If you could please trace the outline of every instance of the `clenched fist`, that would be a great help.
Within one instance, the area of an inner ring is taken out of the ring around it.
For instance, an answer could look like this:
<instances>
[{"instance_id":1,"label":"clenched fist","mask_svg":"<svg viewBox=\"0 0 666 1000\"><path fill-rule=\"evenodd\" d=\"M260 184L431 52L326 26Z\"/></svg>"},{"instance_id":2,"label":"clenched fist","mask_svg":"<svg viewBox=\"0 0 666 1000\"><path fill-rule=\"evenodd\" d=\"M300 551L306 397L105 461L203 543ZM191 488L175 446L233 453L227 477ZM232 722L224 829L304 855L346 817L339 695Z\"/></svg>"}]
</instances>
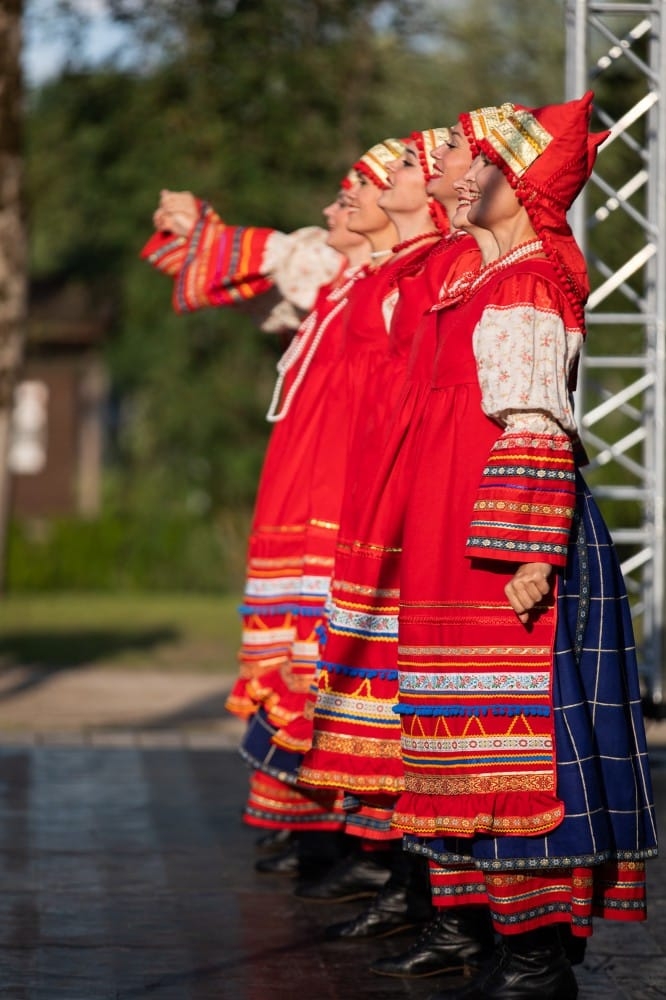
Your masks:
<instances>
[{"instance_id":1,"label":"clenched fist","mask_svg":"<svg viewBox=\"0 0 666 1000\"><path fill-rule=\"evenodd\" d=\"M520 621L525 624L529 619L529 613L550 591L550 578L552 571L552 565L548 563L536 562L531 562L520 565L513 577L505 587L505 592L511 606L516 613Z\"/></svg>"},{"instance_id":2,"label":"clenched fist","mask_svg":"<svg viewBox=\"0 0 666 1000\"><path fill-rule=\"evenodd\" d=\"M196 199L192 193L187 191L181 192L174 192L167 190L161 190L158 207L153 216L153 222L157 230L172 232L179 236L187 237L193 228L198 218L198 207Z\"/></svg>"}]
</instances>

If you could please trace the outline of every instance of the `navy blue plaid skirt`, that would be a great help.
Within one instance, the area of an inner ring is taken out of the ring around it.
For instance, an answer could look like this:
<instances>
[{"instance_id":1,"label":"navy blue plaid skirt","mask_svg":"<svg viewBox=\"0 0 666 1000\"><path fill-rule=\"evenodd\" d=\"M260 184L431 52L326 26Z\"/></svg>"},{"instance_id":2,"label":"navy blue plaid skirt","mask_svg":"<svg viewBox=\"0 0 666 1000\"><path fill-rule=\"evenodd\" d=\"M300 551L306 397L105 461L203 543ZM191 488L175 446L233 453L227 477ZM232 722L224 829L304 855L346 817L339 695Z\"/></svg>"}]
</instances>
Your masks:
<instances>
[{"instance_id":1,"label":"navy blue plaid skirt","mask_svg":"<svg viewBox=\"0 0 666 1000\"><path fill-rule=\"evenodd\" d=\"M262 706L249 720L240 749L240 754L250 767L261 771L289 785L296 785L298 781L298 771L304 754L286 750L275 745L271 740L278 730L268 719L266 711Z\"/></svg>"},{"instance_id":2,"label":"navy blue plaid skirt","mask_svg":"<svg viewBox=\"0 0 666 1000\"><path fill-rule=\"evenodd\" d=\"M596 866L609 861L638 861L657 855L657 836L633 631L628 601L619 562L606 525L584 481L579 476L576 510L566 569L559 581L558 608L553 685L558 795L565 805L565 817L557 828L543 837L522 836L426 839L407 835L406 849L429 857L445 867L473 863L482 870L526 870L556 867Z\"/></svg>"}]
</instances>

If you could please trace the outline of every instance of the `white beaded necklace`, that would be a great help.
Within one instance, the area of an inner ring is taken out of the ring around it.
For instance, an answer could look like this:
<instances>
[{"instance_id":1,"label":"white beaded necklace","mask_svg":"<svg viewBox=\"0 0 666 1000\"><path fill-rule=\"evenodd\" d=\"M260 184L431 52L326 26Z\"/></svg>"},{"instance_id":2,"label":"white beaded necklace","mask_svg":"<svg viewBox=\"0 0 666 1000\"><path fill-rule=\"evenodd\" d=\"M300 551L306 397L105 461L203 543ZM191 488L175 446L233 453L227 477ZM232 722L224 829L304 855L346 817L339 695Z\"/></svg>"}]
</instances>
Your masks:
<instances>
[{"instance_id":1,"label":"white beaded necklace","mask_svg":"<svg viewBox=\"0 0 666 1000\"><path fill-rule=\"evenodd\" d=\"M488 263L476 272L466 271L449 286L443 285L436 308L450 305L463 299L467 300L483 285L499 272L510 267L522 259L542 251L543 247L541 240L536 239L518 245L503 255Z\"/></svg>"},{"instance_id":2,"label":"white beaded necklace","mask_svg":"<svg viewBox=\"0 0 666 1000\"><path fill-rule=\"evenodd\" d=\"M328 301L333 301L337 303L320 323L317 309L312 311L302 323L296 335L280 359L277 364L278 377L276 381L267 415L266 420L273 423L283 421L288 414L294 398L300 387L323 337L331 322L346 305L348 292L361 273L362 267L347 272L348 276L346 282L341 286L332 290L327 297ZM290 387L279 410L277 409L286 376L294 367L303 354L305 354L301 366Z\"/></svg>"}]
</instances>

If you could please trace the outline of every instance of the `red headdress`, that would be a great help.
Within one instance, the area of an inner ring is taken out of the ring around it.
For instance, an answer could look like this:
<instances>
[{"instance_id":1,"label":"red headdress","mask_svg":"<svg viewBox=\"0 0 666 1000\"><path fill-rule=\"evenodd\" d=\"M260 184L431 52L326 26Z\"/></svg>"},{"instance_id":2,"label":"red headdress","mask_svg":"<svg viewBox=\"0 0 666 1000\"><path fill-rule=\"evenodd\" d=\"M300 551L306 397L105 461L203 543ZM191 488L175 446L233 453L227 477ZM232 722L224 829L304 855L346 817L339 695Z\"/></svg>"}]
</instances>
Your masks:
<instances>
[{"instance_id":1,"label":"red headdress","mask_svg":"<svg viewBox=\"0 0 666 1000\"><path fill-rule=\"evenodd\" d=\"M340 185L341 190L346 191L350 189L356 179L356 173L354 169L350 169L341 182Z\"/></svg>"},{"instance_id":2,"label":"red headdress","mask_svg":"<svg viewBox=\"0 0 666 1000\"><path fill-rule=\"evenodd\" d=\"M609 135L607 131L593 134L589 132L593 95L590 90L581 99L531 110L508 103L499 107L483 108L460 116L460 120L467 135L477 148L503 171L512 185L519 201L527 211L534 229L543 243L544 252L554 263L564 290L584 328L584 304L590 291L585 261L569 226L566 213L590 176L599 146Z\"/></svg>"},{"instance_id":3,"label":"red headdress","mask_svg":"<svg viewBox=\"0 0 666 1000\"><path fill-rule=\"evenodd\" d=\"M433 176L433 165L432 154L435 148L450 140L450 132L448 128L441 127L422 131L412 132L408 140L416 145L420 164L426 183ZM428 201L430 213L437 228L443 234L449 233L450 228L448 217L442 205L433 198L429 198Z\"/></svg>"},{"instance_id":4,"label":"red headdress","mask_svg":"<svg viewBox=\"0 0 666 1000\"><path fill-rule=\"evenodd\" d=\"M360 157L359 161L354 164L353 170L364 175L383 191L389 187L387 165L404 153L404 143L393 138L389 138L375 145Z\"/></svg>"}]
</instances>

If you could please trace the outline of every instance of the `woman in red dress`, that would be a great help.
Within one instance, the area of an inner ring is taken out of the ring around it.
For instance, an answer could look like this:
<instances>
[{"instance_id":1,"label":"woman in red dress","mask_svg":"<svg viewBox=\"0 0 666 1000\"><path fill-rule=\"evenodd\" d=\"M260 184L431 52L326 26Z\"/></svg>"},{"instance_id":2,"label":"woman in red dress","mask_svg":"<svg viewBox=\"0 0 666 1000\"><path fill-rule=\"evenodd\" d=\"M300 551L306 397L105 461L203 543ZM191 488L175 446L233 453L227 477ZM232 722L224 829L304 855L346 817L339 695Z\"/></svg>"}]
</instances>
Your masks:
<instances>
[{"instance_id":1,"label":"woman in red dress","mask_svg":"<svg viewBox=\"0 0 666 1000\"><path fill-rule=\"evenodd\" d=\"M346 177L337 200L324 210L328 229L325 245L314 227L287 235L266 228L228 226L205 204L186 192L163 192L154 221L159 230L142 252L155 267L174 278L174 306L179 312L210 306L251 304L257 315L259 302L268 301L261 309L262 325L271 330L293 322L293 316L310 302L311 309L278 367L280 375L268 416L275 424L267 449L258 491L248 554L248 568L244 602L240 674L227 701L227 708L242 718L248 718L257 710L257 701L247 690L264 675L291 661L297 634L297 612L308 613L306 556L310 508L309 496L320 440L318 432L328 395L334 400L341 392L338 372L345 312L351 287L360 276L370 248L367 239L348 230L346 192L350 180ZM343 816L330 795L322 804L268 773L254 772L245 817L248 823L271 830L339 831ZM277 870L293 871L297 861L295 850L277 860ZM313 301L308 296L312 281L329 274ZM333 478L343 475L333 459L329 467ZM400 147L396 142L385 154L392 158ZM258 862L273 870L274 859ZM331 256L337 265L331 272Z\"/></svg>"},{"instance_id":2,"label":"woman in red dress","mask_svg":"<svg viewBox=\"0 0 666 1000\"><path fill-rule=\"evenodd\" d=\"M347 229L349 213L346 183L335 203L325 209L331 245L346 255L349 263L334 282L321 288L314 307L278 365L279 378L267 418L274 424L260 478L248 548L246 585L241 612L243 619L243 641L239 654L241 673L226 703L229 711L251 720L244 755L254 769L244 819L251 826L300 832L300 852L321 853L323 838L307 839L307 831L341 831L341 808L333 796L302 795L284 776L285 762L272 742L275 732L294 718L309 684L310 666L317 658L316 630L330 574L335 533L337 483L344 475L345 451L329 447L326 479L330 490L320 491L320 454L326 442L322 429L329 408L339 409L345 393L339 363L349 302L356 282L362 280L369 247L367 239ZM261 861L257 866L270 871L284 859ZM289 871L295 854L288 852L284 861ZM321 492L322 504L313 504L314 491ZM298 747L288 747L287 765Z\"/></svg>"},{"instance_id":3,"label":"woman in red dress","mask_svg":"<svg viewBox=\"0 0 666 1000\"><path fill-rule=\"evenodd\" d=\"M481 153L466 176L460 215L491 232L497 248L476 278L448 282L440 302L437 355L429 400L410 450L410 496L405 519L399 622L400 711L405 785L393 816L411 851L430 859L434 902L454 914L488 906L500 943L488 967L467 986L437 994L452 1000L510 1000L538 996L546 1000L574 1000L578 988L558 932L561 925L577 938L590 936L593 915L620 920L645 919L644 860L656 853L656 835L631 622L621 575L608 533L577 468L577 437L570 396L583 335L586 267L566 221L566 212L591 172L599 138L588 134L592 94L580 100L530 111L509 104L461 116ZM463 966L467 942L462 922L450 942Z\"/></svg>"},{"instance_id":4,"label":"woman in red dress","mask_svg":"<svg viewBox=\"0 0 666 1000\"><path fill-rule=\"evenodd\" d=\"M366 406L365 421L356 437L345 492L325 641L319 673L312 750L306 755L300 773L301 781L312 786L341 788L355 796L355 806L348 814L346 832L376 843L395 843L402 835L391 825L392 805L402 786L399 719L392 710L397 698L397 622L401 528L406 483L401 474L401 449L407 427L417 416L428 387L434 349L434 316L427 312L450 268L476 269L479 258L476 242L460 232L431 242L426 254L399 274L393 294L397 300L391 328L389 353L371 381L375 404ZM422 206L444 217L443 205L452 211L458 199L452 183L470 166L471 152L465 135L458 129L413 133L404 159L393 170L393 187L379 201L392 215L396 207L411 204L401 188L408 183L414 197L415 165L420 165ZM429 892L417 865L399 850L392 855L392 878L356 919L327 928L328 937L357 938L392 934L430 915ZM307 896L320 899L331 898L345 877L334 871L318 886L307 887ZM394 216L400 226L399 210Z\"/></svg>"},{"instance_id":5,"label":"woman in red dress","mask_svg":"<svg viewBox=\"0 0 666 1000\"><path fill-rule=\"evenodd\" d=\"M440 206L428 200L425 184L430 175L426 167L431 149L445 138L442 130L414 133L407 143L403 154L387 165L387 183L379 187L371 157L359 165L358 181L349 194L352 210L349 226L366 235L372 243L375 265L357 288L363 300L353 301L347 321L343 360L347 391L345 415L330 407L327 440L345 448L347 475L343 493L332 493L328 467L323 465L322 490L329 506L333 495L339 504L334 519L343 523L355 515L357 495L363 493L365 473L384 436L387 418L405 368L400 359L404 347L388 335L393 308L401 308L396 287L399 276L417 269L449 224ZM271 690L264 700L264 708L255 719L255 726L271 724L277 727L271 742L280 750L303 753L310 746L312 723L304 715L304 700L298 701L298 690L284 691L283 678L271 676ZM373 861L365 855L360 859L354 856L344 864L344 874L333 874L337 899L346 898L360 888L360 873L373 868ZM402 240L388 251L384 239L392 218ZM299 894L319 899L313 886L306 886ZM286 769L288 762L284 755L273 750L273 757ZM294 713L292 718L280 726L280 714ZM306 664L300 660L300 675L304 677ZM253 735L250 727L246 750ZM338 787L329 783L328 789L333 792ZM313 506L319 500L313 491ZM310 665L309 681L315 664ZM347 439L341 436L347 426Z\"/></svg>"},{"instance_id":6,"label":"woman in red dress","mask_svg":"<svg viewBox=\"0 0 666 1000\"><path fill-rule=\"evenodd\" d=\"M310 410L304 409L301 386L290 411L291 434L300 434L310 444L297 465L288 463L262 480L272 501L297 489L299 495L283 505L271 524L278 524L279 532L266 532L257 565L266 572L263 580L255 576L253 601L263 599L267 610L291 613L289 647L274 668L255 675L245 688L256 707L240 752L256 771L245 819L254 825L273 825L303 831L327 828L321 824L340 814L331 804L338 790L308 790L303 795L296 786L298 766L310 742L311 723L304 718L304 706L318 657L318 641L332 569L346 469L350 453L349 442L372 381L370 376L387 350L390 307L386 302L395 267L403 265L405 255L413 256L421 249L415 245L393 254L398 232L377 201L388 185L388 165L402 152L402 144L388 139L369 150L356 164L354 185L346 192L349 205L348 227L358 238L365 237L372 246L371 261L349 290L347 303L335 341L328 333L327 350L317 347L306 383ZM286 557L285 545L296 547L301 569L298 578L298 592L292 592L290 602L283 602L281 589L289 574L266 560ZM363 874L375 885L387 872L374 869ZM322 379L309 381L315 365L325 366ZM290 805L291 815L274 804L279 796ZM270 792L273 798L270 810L265 807ZM294 513L303 511L297 525ZM296 409L301 415L294 425ZM260 633L253 640L261 644Z\"/></svg>"},{"instance_id":7,"label":"woman in red dress","mask_svg":"<svg viewBox=\"0 0 666 1000\"><path fill-rule=\"evenodd\" d=\"M373 378L376 406L369 411L355 448L358 458L350 465L336 554L325 649L318 676L318 695L314 713L313 747L301 767L302 782L323 787L340 787L367 800L376 795L377 815L357 814L360 826L367 817L366 836L396 836L390 825L391 809L379 807L380 796L393 797L403 789L399 718L392 711L397 695L397 605L402 512L406 501L405 482L401 474L402 446L407 427L414 426L429 386L435 347L435 316L429 309L450 269L477 270L479 259L477 243L458 230L439 239L413 267L398 276L394 293L397 301L392 321L388 356ZM468 140L458 127L450 131L434 149L440 168L427 167L434 146L414 138L413 160L421 159L427 187L452 214L458 199L452 183L468 169L472 159Z\"/></svg>"}]
</instances>

